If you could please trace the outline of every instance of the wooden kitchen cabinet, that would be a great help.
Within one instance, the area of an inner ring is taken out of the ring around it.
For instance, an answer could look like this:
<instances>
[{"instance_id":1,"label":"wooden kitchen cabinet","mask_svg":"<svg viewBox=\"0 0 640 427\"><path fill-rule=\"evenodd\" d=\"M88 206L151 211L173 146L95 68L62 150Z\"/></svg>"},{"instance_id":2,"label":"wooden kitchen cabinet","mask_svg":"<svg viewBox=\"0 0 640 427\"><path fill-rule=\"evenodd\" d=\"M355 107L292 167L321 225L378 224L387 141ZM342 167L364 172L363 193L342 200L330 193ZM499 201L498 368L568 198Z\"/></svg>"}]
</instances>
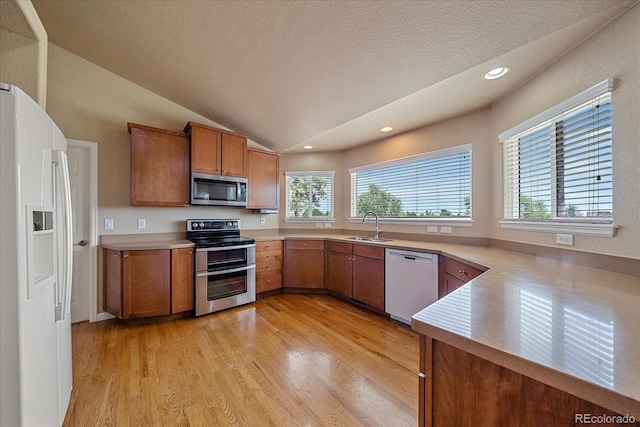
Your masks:
<instances>
[{"instance_id":1,"label":"wooden kitchen cabinet","mask_svg":"<svg viewBox=\"0 0 640 427\"><path fill-rule=\"evenodd\" d=\"M466 283L484 272L484 271L465 263L445 256L441 256L439 262L440 275L438 297L441 298L452 292Z\"/></svg>"},{"instance_id":2,"label":"wooden kitchen cabinet","mask_svg":"<svg viewBox=\"0 0 640 427\"><path fill-rule=\"evenodd\" d=\"M353 257L352 255L353 245L349 243L326 241L326 248L327 260L326 265L325 288L338 295L351 299L353 296Z\"/></svg>"},{"instance_id":3,"label":"wooden kitchen cabinet","mask_svg":"<svg viewBox=\"0 0 640 427\"><path fill-rule=\"evenodd\" d=\"M256 292L257 294L282 288L282 241L276 240L274 241L265 241L256 243Z\"/></svg>"},{"instance_id":4,"label":"wooden kitchen cabinet","mask_svg":"<svg viewBox=\"0 0 640 427\"><path fill-rule=\"evenodd\" d=\"M285 266L284 283L284 288L294 288L323 289L325 280L325 261L324 240L285 240L285 257L284 262Z\"/></svg>"},{"instance_id":5,"label":"wooden kitchen cabinet","mask_svg":"<svg viewBox=\"0 0 640 427\"><path fill-rule=\"evenodd\" d=\"M245 168L248 180L248 194L247 209L279 209L279 155L267 151L251 149L247 149L247 164Z\"/></svg>"},{"instance_id":6,"label":"wooden kitchen cabinet","mask_svg":"<svg viewBox=\"0 0 640 427\"><path fill-rule=\"evenodd\" d=\"M247 136L192 122L188 122L183 131L191 136L191 172L240 177L246 177L245 165L247 153Z\"/></svg>"},{"instance_id":7,"label":"wooden kitchen cabinet","mask_svg":"<svg viewBox=\"0 0 640 427\"><path fill-rule=\"evenodd\" d=\"M128 319L167 315L192 310L194 303L194 273L193 248L180 248L182 249L140 250L122 250L104 249L104 310L119 318Z\"/></svg>"},{"instance_id":8,"label":"wooden kitchen cabinet","mask_svg":"<svg viewBox=\"0 0 640 427\"><path fill-rule=\"evenodd\" d=\"M181 133L130 123L128 123L128 129L131 135L130 160L130 205L135 206L189 206L190 195L189 158L189 138Z\"/></svg>"},{"instance_id":9,"label":"wooden kitchen cabinet","mask_svg":"<svg viewBox=\"0 0 640 427\"><path fill-rule=\"evenodd\" d=\"M353 256L354 260L353 273L353 299L363 303L373 309L384 312L385 306L385 253L384 248L357 244L353 246Z\"/></svg>"},{"instance_id":10,"label":"wooden kitchen cabinet","mask_svg":"<svg viewBox=\"0 0 640 427\"><path fill-rule=\"evenodd\" d=\"M370 308L380 312L384 312L384 248L366 245L354 244L341 242L327 241L326 246L327 256L326 279L325 287L333 293L365 304Z\"/></svg>"},{"instance_id":11,"label":"wooden kitchen cabinet","mask_svg":"<svg viewBox=\"0 0 640 427\"><path fill-rule=\"evenodd\" d=\"M192 310L194 309L194 289L195 285L194 280L194 248L171 249L171 314L179 313Z\"/></svg>"}]
</instances>

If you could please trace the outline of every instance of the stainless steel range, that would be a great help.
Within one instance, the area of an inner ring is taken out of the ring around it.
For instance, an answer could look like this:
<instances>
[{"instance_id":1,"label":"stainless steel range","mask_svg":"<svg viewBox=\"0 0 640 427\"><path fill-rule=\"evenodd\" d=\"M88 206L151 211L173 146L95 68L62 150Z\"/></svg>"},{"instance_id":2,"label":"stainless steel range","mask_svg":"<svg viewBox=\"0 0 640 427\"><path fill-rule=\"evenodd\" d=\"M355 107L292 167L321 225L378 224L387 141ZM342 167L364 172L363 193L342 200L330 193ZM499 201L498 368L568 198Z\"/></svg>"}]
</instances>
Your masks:
<instances>
[{"instance_id":1,"label":"stainless steel range","mask_svg":"<svg viewBox=\"0 0 640 427\"><path fill-rule=\"evenodd\" d=\"M207 219L188 219L187 224L187 231L186 238L194 243L196 248L195 267L195 314L198 316L249 303L254 302L256 298L255 283L255 240L240 236L240 221L236 219L217 220Z\"/></svg>"}]
</instances>

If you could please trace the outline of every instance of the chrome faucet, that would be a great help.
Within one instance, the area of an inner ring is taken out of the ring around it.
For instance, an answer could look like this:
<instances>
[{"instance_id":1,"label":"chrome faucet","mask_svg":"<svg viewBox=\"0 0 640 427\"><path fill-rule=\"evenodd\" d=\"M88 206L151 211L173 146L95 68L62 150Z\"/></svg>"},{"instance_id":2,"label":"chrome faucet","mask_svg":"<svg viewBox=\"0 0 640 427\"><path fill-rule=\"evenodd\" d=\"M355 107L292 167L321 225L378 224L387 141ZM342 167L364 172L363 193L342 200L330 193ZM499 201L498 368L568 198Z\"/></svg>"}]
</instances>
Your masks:
<instances>
[{"instance_id":1,"label":"chrome faucet","mask_svg":"<svg viewBox=\"0 0 640 427\"><path fill-rule=\"evenodd\" d=\"M379 234L381 231L378 227L378 215L373 211L369 211L365 213L362 220L362 223L364 223L366 218L369 214L372 214L375 218L375 224L374 237L375 239L379 239Z\"/></svg>"}]
</instances>

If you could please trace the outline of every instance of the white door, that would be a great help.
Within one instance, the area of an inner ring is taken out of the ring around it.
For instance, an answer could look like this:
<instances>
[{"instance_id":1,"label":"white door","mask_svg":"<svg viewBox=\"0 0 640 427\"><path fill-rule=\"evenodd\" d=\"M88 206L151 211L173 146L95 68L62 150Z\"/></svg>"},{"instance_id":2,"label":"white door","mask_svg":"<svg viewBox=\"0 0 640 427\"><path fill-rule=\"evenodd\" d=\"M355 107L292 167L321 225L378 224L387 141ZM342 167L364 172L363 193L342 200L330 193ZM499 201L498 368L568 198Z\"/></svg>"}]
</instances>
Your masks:
<instances>
[{"instance_id":1,"label":"white door","mask_svg":"<svg viewBox=\"0 0 640 427\"><path fill-rule=\"evenodd\" d=\"M71 319L72 323L89 320L90 305L91 267L90 257L92 251L89 243L90 235L90 148L69 144L67 149L71 192L73 228L73 261L72 284Z\"/></svg>"}]
</instances>

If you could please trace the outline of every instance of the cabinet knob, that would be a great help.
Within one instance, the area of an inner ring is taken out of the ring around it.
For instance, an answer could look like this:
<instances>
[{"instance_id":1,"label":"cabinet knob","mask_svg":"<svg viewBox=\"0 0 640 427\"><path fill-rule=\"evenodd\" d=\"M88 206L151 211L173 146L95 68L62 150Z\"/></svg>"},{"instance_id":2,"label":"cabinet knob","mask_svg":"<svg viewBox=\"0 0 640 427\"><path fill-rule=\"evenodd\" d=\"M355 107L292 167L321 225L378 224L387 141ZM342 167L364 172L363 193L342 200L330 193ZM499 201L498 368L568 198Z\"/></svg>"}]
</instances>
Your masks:
<instances>
[{"instance_id":1,"label":"cabinet knob","mask_svg":"<svg viewBox=\"0 0 640 427\"><path fill-rule=\"evenodd\" d=\"M128 254L124 254L123 257L124 258L128 257L129 255Z\"/></svg>"},{"instance_id":2,"label":"cabinet knob","mask_svg":"<svg viewBox=\"0 0 640 427\"><path fill-rule=\"evenodd\" d=\"M270 284L271 282L268 278L267 280L267 284Z\"/></svg>"},{"instance_id":3,"label":"cabinet knob","mask_svg":"<svg viewBox=\"0 0 640 427\"><path fill-rule=\"evenodd\" d=\"M459 274L461 274L465 275L466 273L466 271L461 269L461 270L458 271Z\"/></svg>"},{"instance_id":4,"label":"cabinet knob","mask_svg":"<svg viewBox=\"0 0 640 427\"><path fill-rule=\"evenodd\" d=\"M324 252L320 252L320 255L324 255Z\"/></svg>"}]
</instances>

